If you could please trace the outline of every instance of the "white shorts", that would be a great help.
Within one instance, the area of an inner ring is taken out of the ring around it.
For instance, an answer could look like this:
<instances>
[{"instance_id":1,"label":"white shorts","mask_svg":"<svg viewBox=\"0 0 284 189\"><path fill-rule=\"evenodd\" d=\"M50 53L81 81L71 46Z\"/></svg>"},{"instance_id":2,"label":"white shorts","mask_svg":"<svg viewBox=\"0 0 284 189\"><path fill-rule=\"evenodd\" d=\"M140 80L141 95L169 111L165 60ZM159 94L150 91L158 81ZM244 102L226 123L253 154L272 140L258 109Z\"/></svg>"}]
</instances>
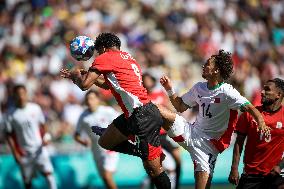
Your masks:
<instances>
[{"instance_id":1,"label":"white shorts","mask_svg":"<svg viewBox=\"0 0 284 189\"><path fill-rule=\"evenodd\" d=\"M21 162L20 166L24 179L25 182L28 183L31 181L36 172L36 171L40 171L42 173L53 173L53 167L49 157L49 155L46 148L45 147L41 147L37 152L29 154L26 156L21 158Z\"/></svg>"},{"instance_id":2,"label":"white shorts","mask_svg":"<svg viewBox=\"0 0 284 189\"><path fill-rule=\"evenodd\" d=\"M177 137L179 138L179 142L178 143L186 150L190 153L192 161L193 161L194 165L194 171L204 171L211 175L213 175L215 165L217 157L219 153L219 152L215 147L210 140L203 137L202 136L195 128L198 127L186 122L186 120L180 116L179 117L179 121L177 124L173 124L172 128L168 131L168 135L173 138L173 137Z\"/></svg>"},{"instance_id":3,"label":"white shorts","mask_svg":"<svg viewBox=\"0 0 284 189\"><path fill-rule=\"evenodd\" d=\"M115 172L117 168L119 159L119 153L117 152L106 150L102 148L97 144L94 144L92 148L92 151L94 159L96 163L96 165L100 174L102 174L104 171Z\"/></svg>"}]
</instances>

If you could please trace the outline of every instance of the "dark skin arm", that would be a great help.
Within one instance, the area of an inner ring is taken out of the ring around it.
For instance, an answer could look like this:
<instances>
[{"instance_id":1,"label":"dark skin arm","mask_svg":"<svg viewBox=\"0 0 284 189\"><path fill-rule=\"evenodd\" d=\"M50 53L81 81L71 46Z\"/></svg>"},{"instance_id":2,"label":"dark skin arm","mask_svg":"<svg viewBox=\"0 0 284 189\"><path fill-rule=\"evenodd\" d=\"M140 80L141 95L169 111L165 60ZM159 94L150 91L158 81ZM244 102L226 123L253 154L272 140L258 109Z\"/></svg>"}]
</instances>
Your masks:
<instances>
[{"instance_id":1,"label":"dark skin arm","mask_svg":"<svg viewBox=\"0 0 284 189\"><path fill-rule=\"evenodd\" d=\"M22 156L16 149L16 145L13 139L12 134L7 134L7 140L8 144L10 147L15 159L17 163L20 163L21 159L21 155Z\"/></svg>"},{"instance_id":2,"label":"dark skin arm","mask_svg":"<svg viewBox=\"0 0 284 189\"><path fill-rule=\"evenodd\" d=\"M244 105L243 110L246 111L253 116L253 117L257 123L258 124L257 131L260 132L264 132L265 135L269 135L270 133L271 128L267 126L266 125L263 118L261 113L253 106L253 105L249 104L245 106Z\"/></svg>"},{"instance_id":3,"label":"dark skin arm","mask_svg":"<svg viewBox=\"0 0 284 189\"><path fill-rule=\"evenodd\" d=\"M88 145L89 147L90 141L82 139L82 138L79 133L75 133L74 135L74 139L79 143L82 145L87 147Z\"/></svg>"},{"instance_id":4,"label":"dark skin arm","mask_svg":"<svg viewBox=\"0 0 284 189\"><path fill-rule=\"evenodd\" d=\"M109 89L109 88L105 81L102 77L100 72L96 69L92 70L93 71L88 71L77 69L73 70L63 69L59 72L61 72L61 77L71 79L80 89L84 91L87 90L94 84L99 87L105 89Z\"/></svg>"},{"instance_id":5,"label":"dark skin arm","mask_svg":"<svg viewBox=\"0 0 284 189\"><path fill-rule=\"evenodd\" d=\"M236 185L238 184L239 180L239 175L238 168L242 151L243 149L244 142L246 137L244 134L239 134L238 132L237 137L234 146L233 152L233 156L231 169L230 174L228 178L228 181L233 184Z\"/></svg>"}]
</instances>

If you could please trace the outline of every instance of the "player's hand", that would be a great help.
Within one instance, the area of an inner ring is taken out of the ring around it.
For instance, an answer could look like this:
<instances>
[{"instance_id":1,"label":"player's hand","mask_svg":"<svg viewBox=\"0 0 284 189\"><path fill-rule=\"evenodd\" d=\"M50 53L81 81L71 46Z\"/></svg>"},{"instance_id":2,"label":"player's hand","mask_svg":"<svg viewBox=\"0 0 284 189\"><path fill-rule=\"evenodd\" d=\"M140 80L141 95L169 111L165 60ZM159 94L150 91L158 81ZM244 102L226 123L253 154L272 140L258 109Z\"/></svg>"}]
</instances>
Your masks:
<instances>
[{"instance_id":1,"label":"player's hand","mask_svg":"<svg viewBox=\"0 0 284 189\"><path fill-rule=\"evenodd\" d=\"M259 133L266 135L264 136L269 136L270 134L270 132L271 128L266 125L265 122L260 122L262 123L258 123L257 132L261 132Z\"/></svg>"},{"instance_id":2,"label":"player's hand","mask_svg":"<svg viewBox=\"0 0 284 189\"><path fill-rule=\"evenodd\" d=\"M90 146L91 142L89 140L85 140L83 145L86 147Z\"/></svg>"},{"instance_id":3,"label":"player's hand","mask_svg":"<svg viewBox=\"0 0 284 189\"><path fill-rule=\"evenodd\" d=\"M70 70L66 69L62 69L60 70L61 76L60 74L61 77L71 79L71 74Z\"/></svg>"},{"instance_id":4,"label":"player's hand","mask_svg":"<svg viewBox=\"0 0 284 189\"><path fill-rule=\"evenodd\" d=\"M239 179L239 174L238 169L234 168L232 168L230 172L230 174L228 178L228 180L231 184L238 185Z\"/></svg>"},{"instance_id":5,"label":"player's hand","mask_svg":"<svg viewBox=\"0 0 284 189\"><path fill-rule=\"evenodd\" d=\"M281 170L280 166L276 165L278 166L274 166L271 171L270 174L274 176L279 175L280 175L281 171Z\"/></svg>"},{"instance_id":6,"label":"player's hand","mask_svg":"<svg viewBox=\"0 0 284 189\"><path fill-rule=\"evenodd\" d=\"M81 76L82 75L84 75L88 73L89 72L83 69L80 69Z\"/></svg>"},{"instance_id":7,"label":"player's hand","mask_svg":"<svg viewBox=\"0 0 284 189\"><path fill-rule=\"evenodd\" d=\"M165 89L167 91L172 89L172 84L170 79L166 76L162 76L160 79L160 82L161 84Z\"/></svg>"}]
</instances>

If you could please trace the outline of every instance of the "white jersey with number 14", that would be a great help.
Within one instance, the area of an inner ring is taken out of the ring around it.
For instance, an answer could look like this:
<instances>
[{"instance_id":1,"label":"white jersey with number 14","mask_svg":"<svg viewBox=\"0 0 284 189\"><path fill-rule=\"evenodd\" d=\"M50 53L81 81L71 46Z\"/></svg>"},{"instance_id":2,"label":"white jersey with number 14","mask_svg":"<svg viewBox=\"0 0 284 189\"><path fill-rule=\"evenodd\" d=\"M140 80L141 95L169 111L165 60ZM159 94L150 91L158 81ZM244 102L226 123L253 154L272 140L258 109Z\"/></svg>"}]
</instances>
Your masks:
<instances>
[{"instance_id":1,"label":"white jersey with number 14","mask_svg":"<svg viewBox=\"0 0 284 189\"><path fill-rule=\"evenodd\" d=\"M199 112L197 116L196 120L194 124L194 129L203 137L210 139L219 139L224 133L227 129L229 124L230 116L230 110L234 110L241 109L245 105L250 103L245 97L241 96L239 92L231 85L226 83L221 83L213 88L208 88L207 82L198 82L186 93L182 97L183 102L191 107L198 105L199 107Z\"/></svg>"}]
</instances>

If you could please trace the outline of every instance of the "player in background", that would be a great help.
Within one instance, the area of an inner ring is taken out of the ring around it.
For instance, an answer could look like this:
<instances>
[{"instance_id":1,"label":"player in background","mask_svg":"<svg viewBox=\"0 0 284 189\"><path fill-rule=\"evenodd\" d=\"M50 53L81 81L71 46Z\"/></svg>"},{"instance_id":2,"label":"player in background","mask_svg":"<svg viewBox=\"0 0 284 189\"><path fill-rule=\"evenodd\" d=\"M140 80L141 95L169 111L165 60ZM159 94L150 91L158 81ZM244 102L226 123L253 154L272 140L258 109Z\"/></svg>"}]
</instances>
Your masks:
<instances>
[{"instance_id":1,"label":"player in background","mask_svg":"<svg viewBox=\"0 0 284 189\"><path fill-rule=\"evenodd\" d=\"M199 111L196 120L193 124L187 124L183 127L174 124L168 133L171 136L176 136L174 141L179 141L179 144L185 148L190 153L194 166L195 188L199 189L210 188L214 168L218 154L220 153L229 146L234 126L237 120L238 113L238 109L249 112L254 118L258 124L258 128L262 129L268 136L269 132L269 129L265 124L260 112L255 107L251 105L247 99L239 94L239 92L230 85L224 82L226 80L230 77L233 71L233 63L230 53L220 50L218 54L211 56L206 62L203 67L202 77L207 81L205 82L198 82L186 93L180 97L173 91L172 83L167 76L163 76L160 80L160 82L167 92L171 102L178 112L183 112L192 107L199 105Z\"/></svg>"},{"instance_id":2,"label":"player in background","mask_svg":"<svg viewBox=\"0 0 284 189\"><path fill-rule=\"evenodd\" d=\"M99 137L92 132L91 127L95 125L100 127L105 128L120 114L111 107L102 105L101 104L98 92L94 90L89 90L85 96L85 102L88 108L81 114L77 124L76 131L74 136L75 140L86 147L91 146L91 150L98 170L102 178L105 185L107 189L116 189L117 187L113 179L113 174L116 170L119 158L119 153L103 149L98 145L98 141ZM83 132L88 135L88 138L81 137Z\"/></svg>"},{"instance_id":3,"label":"player in background","mask_svg":"<svg viewBox=\"0 0 284 189\"><path fill-rule=\"evenodd\" d=\"M95 49L99 54L95 59L92 65L87 72L78 70L74 70L70 71L66 69L61 70L62 77L71 79L80 89L85 90L89 89L93 84L105 89L110 89L117 101L123 112L123 113L110 124L102 135L99 140L99 145L105 149L115 151L140 157L142 159L145 170L151 178L157 189L171 189L171 184L168 176L165 172L161 165L161 159L162 151L160 143L159 132L164 121L157 107L149 100L146 89L142 85L141 67L130 54L120 50L121 42L117 36L111 33L102 33L95 39ZM135 142L131 144L128 140L131 135L134 136ZM102 80L100 76L104 76ZM94 127L95 129L100 127Z\"/></svg>"},{"instance_id":4,"label":"player in background","mask_svg":"<svg viewBox=\"0 0 284 189\"><path fill-rule=\"evenodd\" d=\"M172 156L172 158L167 158L167 156L163 162L163 166L166 170L171 180L172 186L173 189L178 189L180 184L179 183L180 179L181 167L181 156L179 144L178 144L169 137L163 127L160 131L160 135L161 145L163 149L167 151L167 152L166 156L168 154ZM167 96L163 90L155 88L156 86L156 80L153 76L148 73L144 73L142 77L143 85L146 89L150 99L153 103L162 105L170 109L170 103ZM171 160L173 159L174 161L175 165L173 168ZM168 169L165 168L167 167Z\"/></svg>"},{"instance_id":5,"label":"player in background","mask_svg":"<svg viewBox=\"0 0 284 189\"><path fill-rule=\"evenodd\" d=\"M268 189L284 187L284 179L280 175L281 169L284 169L284 161L283 157L284 151L284 109L282 105L284 93L284 81L278 78L266 82L261 93L261 104L263 105L256 107L263 115L266 125L272 129L269 136L265 136L261 133L257 133L256 130L257 124L253 117L247 113L242 114L239 118L236 127L237 136L234 147L231 171L228 179L230 183L237 185L237 189ZM238 168L240 159L245 139L247 139L244 155L244 171L239 180Z\"/></svg>"},{"instance_id":6,"label":"player in background","mask_svg":"<svg viewBox=\"0 0 284 189\"><path fill-rule=\"evenodd\" d=\"M7 135L7 140L16 161L19 164L21 173L24 181L25 187L27 189L32 187L32 179L36 172L37 171L41 172L46 179L48 183L49 189L55 189L57 188L54 176L53 175L53 167L50 160L48 152L45 146L50 139L50 135L46 132L47 130L47 125L45 124L45 120L44 115L39 105L28 101L27 91L24 85L16 85L13 90L14 97L15 101L15 107L9 110L5 122L5 128Z\"/></svg>"}]
</instances>

